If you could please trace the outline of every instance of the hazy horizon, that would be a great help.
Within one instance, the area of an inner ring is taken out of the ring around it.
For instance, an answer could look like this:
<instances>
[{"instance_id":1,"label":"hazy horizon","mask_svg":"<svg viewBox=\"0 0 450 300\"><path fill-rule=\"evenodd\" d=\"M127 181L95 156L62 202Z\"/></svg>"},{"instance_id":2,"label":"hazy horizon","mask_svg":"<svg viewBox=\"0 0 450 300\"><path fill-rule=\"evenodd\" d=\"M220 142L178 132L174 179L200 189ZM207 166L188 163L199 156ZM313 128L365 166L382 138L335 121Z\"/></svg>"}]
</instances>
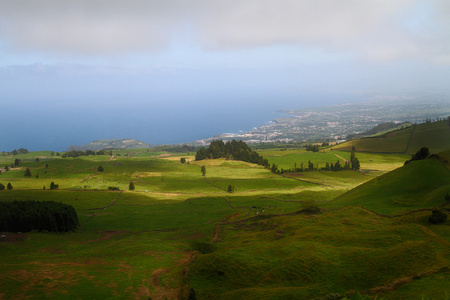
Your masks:
<instances>
[{"instance_id":1,"label":"hazy horizon","mask_svg":"<svg viewBox=\"0 0 450 300\"><path fill-rule=\"evenodd\" d=\"M5 0L0 2L0 103L2 108L0 150L10 151L21 147L33 150L65 150L70 144L81 145L101 138L133 138L152 144L183 143L226 132L246 131L270 121L277 110L322 106L347 102L364 101L375 95L422 93L441 93L449 96L450 60L450 3L442 0L431 1L405 0L334 1L330 0L308 1L281 0L276 2L261 0L222 1L160 0L103 1Z\"/></svg>"}]
</instances>

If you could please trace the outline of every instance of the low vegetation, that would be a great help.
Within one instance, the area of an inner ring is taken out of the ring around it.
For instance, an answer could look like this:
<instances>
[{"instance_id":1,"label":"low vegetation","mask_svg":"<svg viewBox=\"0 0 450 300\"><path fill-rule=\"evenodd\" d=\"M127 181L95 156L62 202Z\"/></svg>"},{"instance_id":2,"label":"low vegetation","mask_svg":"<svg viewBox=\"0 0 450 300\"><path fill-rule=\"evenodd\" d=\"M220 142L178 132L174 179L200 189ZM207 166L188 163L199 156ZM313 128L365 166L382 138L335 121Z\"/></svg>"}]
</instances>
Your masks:
<instances>
[{"instance_id":1,"label":"low vegetation","mask_svg":"<svg viewBox=\"0 0 450 300\"><path fill-rule=\"evenodd\" d=\"M33 213L14 213L0 207L0 224L33 224L53 220L52 224L59 223L64 206L79 226L66 230L33 226L25 228L1 227L0 298L15 299L31 297L56 298L213 299L393 299L444 299L449 296L450 242L448 214L450 202L450 150L435 152L432 147L445 147L434 142L435 135L417 125L415 132L428 132L433 142L423 144L411 153L383 153L384 142L371 149L363 142L353 141L356 151L352 156L351 147L320 145L318 151L308 151L299 145L244 151L246 157L257 157L286 170L313 162L313 170L280 174L256 163L236 159L242 155L220 150L222 143L205 159L195 160L196 152L167 152L163 148L151 149L111 150L113 155L91 155L65 158L48 151L0 155L0 164L5 166L0 177L0 206L19 205L34 207L35 216L45 216L41 221L17 220ZM328 163L352 161L357 156L360 170L327 171L322 169ZM422 147L427 147L432 154L403 165ZM58 206L53 217L44 205ZM411 126L395 134L409 136ZM441 144L446 145L448 135L440 135ZM59 189L43 189L50 182ZM432 127L440 124L433 122L425 125ZM32 176L23 176L28 168ZM7 190L7 183L15 188Z\"/></svg>"}]
</instances>

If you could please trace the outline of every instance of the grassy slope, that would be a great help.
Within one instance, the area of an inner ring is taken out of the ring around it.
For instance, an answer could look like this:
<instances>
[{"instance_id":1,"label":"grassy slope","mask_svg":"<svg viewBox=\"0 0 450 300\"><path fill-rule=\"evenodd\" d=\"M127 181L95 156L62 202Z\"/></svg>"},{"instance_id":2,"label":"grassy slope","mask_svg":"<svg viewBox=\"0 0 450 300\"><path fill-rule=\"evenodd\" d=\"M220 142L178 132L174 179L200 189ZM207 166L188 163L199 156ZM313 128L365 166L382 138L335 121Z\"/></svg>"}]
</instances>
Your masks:
<instances>
[{"instance_id":1,"label":"grassy slope","mask_svg":"<svg viewBox=\"0 0 450 300\"><path fill-rule=\"evenodd\" d=\"M428 214L421 213L416 215L419 221L409 222L400 218L394 219L379 217L359 207L347 207L335 211L314 215L301 214L288 216L275 216L271 218L254 218L236 222L224 223L220 237L222 242L218 243L219 250L213 253L198 256L191 267L191 286L196 290L199 299L285 299L290 297L297 299L309 299L333 293L343 294L355 289L367 293L372 291L389 296L393 290L390 286L403 280L416 284L415 276L435 272L450 264L447 254L450 249L448 241L438 237L426 220ZM395 292L404 299L420 299L433 295L442 297L449 292L442 279L436 282L427 281L430 285L419 292L416 287L401 286L403 290ZM448 273L441 273L434 274L448 280ZM443 226L445 231L449 229L448 224Z\"/></svg>"},{"instance_id":2,"label":"grassy slope","mask_svg":"<svg viewBox=\"0 0 450 300\"><path fill-rule=\"evenodd\" d=\"M22 298L35 295L52 298L131 298L176 299L187 282L182 276L191 256L190 243L194 240L223 240L217 244L218 252L197 256L190 269L191 286L196 290L198 298L226 299L251 298L273 299L290 297L305 298L352 290L368 291L376 287L385 287L399 279L429 272L449 265L447 256L450 237L448 225L431 226L427 224L428 211L397 218L382 218L359 207L342 207L352 203L358 204L357 195L349 200L329 201L350 188L374 177L354 172L307 172L301 179L318 183L325 179L326 185L317 185L275 175L251 164L221 160L212 160L180 165L178 154L162 159L151 152L136 152L132 158L119 158L112 160L102 156L73 159L43 159L36 164L34 153L28 155L20 167L29 167L40 174L39 179L23 177L24 169L9 171L1 175L0 183L13 182L14 191L2 191L0 201L16 199L55 200L73 205L77 210L82 226L77 233L55 234L29 233L23 242L0 242L0 250L4 259L0 266L0 298ZM377 291L383 295L394 295L398 298L411 299L426 297L440 298L445 291L446 273L435 273L387 292ZM389 182L399 176L411 176L395 183L400 186L417 177L439 175L438 182L448 182L448 171L429 160L412 164L419 172L406 172L401 168L396 176L385 175L380 179L383 189L388 189ZM399 167L405 159L405 155L359 154L362 165L370 169L377 168L384 172ZM419 207L425 203L419 201L399 206L388 201L373 205L372 209L385 213L393 213ZM314 201L321 207L334 209L319 215L278 215L292 213ZM436 185L433 191L426 181L423 185L427 205L435 206L444 188ZM279 151L292 156L287 158L279 157L289 166L299 159L313 158L307 153ZM136 192L112 192L103 190L110 185L117 185L123 190L131 179L136 183ZM60 184L61 190L54 191L42 190L42 183L48 185L51 180ZM230 184L234 184L238 191L232 195L223 191ZM201 176L200 165L206 165L207 173L206 180ZM99 164L105 167L104 173L96 171ZM416 194L404 187L403 193ZM375 179L361 186L370 186ZM348 153L335 151L344 157ZM46 175L44 164L49 163ZM3 158L9 163L15 159ZM320 160L326 156L313 156ZM249 210L253 206L262 208Z\"/></svg>"},{"instance_id":3,"label":"grassy slope","mask_svg":"<svg viewBox=\"0 0 450 300\"><path fill-rule=\"evenodd\" d=\"M443 203L443 195L450 190L450 175L448 163L444 163L438 159L434 158L430 158L420 161L415 161L408 164L403 167L383 175L355 188L339 197L333 201L332 205L336 206L349 205L362 205L371 210L384 214L393 214L408 210L437 206Z\"/></svg>"},{"instance_id":4,"label":"grassy slope","mask_svg":"<svg viewBox=\"0 0 450 300\"><path fill-rule=\"evenodd\" d=\"M346 293L352 289L397 299L445 299L450 292L446 284L449 279L450 260L446 254L450 251L449 223L431 226L427 221L431 211L419 211L404 215L404 213L415 209L435 207L445 202L443 195L450 190L450 176L449 165L437 159L428 159L414 162L366 183L329 202L315 202L321 207L335 208L330 211L317 215L304 214L280 216L274 215L273 209L268 211L271 217L258 216L231 222L227 219L221 226L219 251L198 257L193 264L191 272L192 280L191 284L198 292L199 298L216 299L283 299L290 297L306 299L333 293ZM371 212L364 208L383 214L398 214L395 218L384 217ZM440 157L450 157L450 151L445 151Z\"/></svg>"},{"instance_id":5,"label":"grassy slope","mask_svg":"<svg viewBox=\"0 0 450 300\"><path fill-rule=\"evenodd\" d=\"M447 120L436 122L416 125L402 130L394 131L378 137L361 139L347 142L333 147L336 150L350 151L353 145L358 151L369 152L400 153L414 154L416 152L422 147L428 147L431 153L437 153L450 148L450 127Z\"/></svg>"}]
</instances>

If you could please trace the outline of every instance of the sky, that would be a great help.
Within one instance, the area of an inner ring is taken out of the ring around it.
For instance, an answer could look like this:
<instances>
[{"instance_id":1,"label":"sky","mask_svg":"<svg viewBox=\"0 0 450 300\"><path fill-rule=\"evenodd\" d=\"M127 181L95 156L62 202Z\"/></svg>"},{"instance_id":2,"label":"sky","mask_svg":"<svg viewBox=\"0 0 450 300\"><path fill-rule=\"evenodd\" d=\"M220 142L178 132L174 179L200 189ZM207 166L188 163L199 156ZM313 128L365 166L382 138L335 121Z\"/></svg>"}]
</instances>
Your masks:
<instances>
[{"instance_id":1,"label":"sky","mask_svg":"<svg viewBox=\"0 0 450 300\"><path fill-rule=\"evenodd\" d=\"M448 93L450 74L450 2L446 0L313 0L126 0L0 0L0 102L1 112L0 151L10 151L22 147L31 150L64 150L71 144L82 145L101 138L135 138L151 144L184 143L226 132L245 131L271 120L275 110L318 106L365 100L373 93L390 94L429 92Z\"/></svg>"}]
</instances>

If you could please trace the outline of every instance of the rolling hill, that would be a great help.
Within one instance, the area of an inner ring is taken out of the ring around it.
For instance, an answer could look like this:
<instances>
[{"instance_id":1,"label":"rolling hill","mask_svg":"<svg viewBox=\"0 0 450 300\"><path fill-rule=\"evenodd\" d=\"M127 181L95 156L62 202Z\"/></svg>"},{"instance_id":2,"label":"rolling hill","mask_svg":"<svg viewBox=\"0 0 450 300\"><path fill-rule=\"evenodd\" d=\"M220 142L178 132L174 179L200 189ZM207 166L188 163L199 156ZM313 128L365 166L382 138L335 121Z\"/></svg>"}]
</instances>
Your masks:
<instances>
[{"instance_id":1,"label":"rolling hill","mask_svg":"<svg viewBox=\"0 0 450 300\"><path fill-rule=\"evenodd\" d=\"M358 139L345 142L332 147L333 150L351 151L351 147L354 146L358 152L398 153L403 153L412 154L416 152L422 147L428 147L431 153L437 153L445 150L450 149L450 130L449 121L438 121L436 122L420 124L395 131L389 132L380 136Z\"/></svg>"}]
</instances>

